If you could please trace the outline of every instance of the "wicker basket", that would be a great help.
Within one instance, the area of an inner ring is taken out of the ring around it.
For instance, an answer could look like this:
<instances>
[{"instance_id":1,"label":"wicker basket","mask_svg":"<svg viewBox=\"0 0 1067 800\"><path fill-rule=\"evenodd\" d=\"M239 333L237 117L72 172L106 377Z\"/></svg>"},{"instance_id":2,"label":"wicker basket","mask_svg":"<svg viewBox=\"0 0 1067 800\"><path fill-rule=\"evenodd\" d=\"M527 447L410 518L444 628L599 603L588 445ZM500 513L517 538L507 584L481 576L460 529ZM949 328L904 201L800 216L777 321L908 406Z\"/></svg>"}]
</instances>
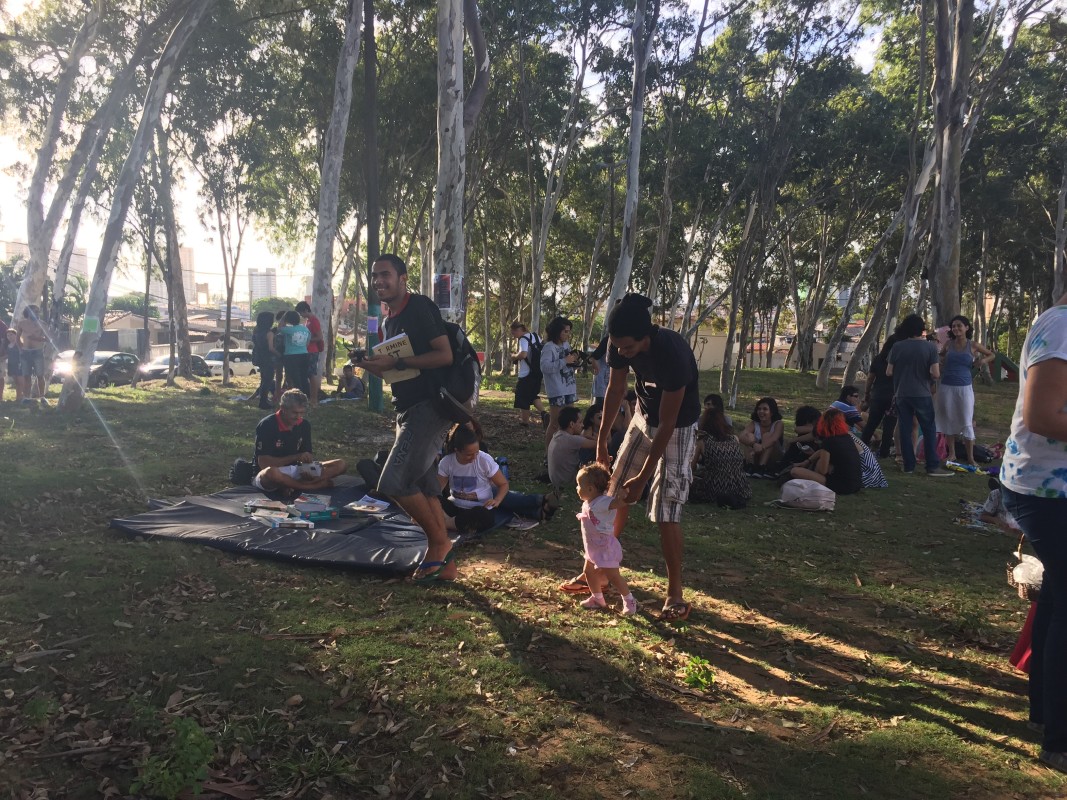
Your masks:
<instances>
[{"instance_id":1,"label":"wicker basket","mask_svg":"<svg viewBox=\"0 0 1067 800\"><path fill-rule=\"evenodd\" d=\"M1019 538L1019 543L1014 554L1014 560L1007 563L1006 568L1007 583L1016 590L1020 599L1030 602L1037 602L1041 587L1040 581L1023 581L1017 578L1015 573L1017 568L1024 563L1024 556L1022 550L1025 539L1025 534ZM1025 558L1032 558L1027 555Z\"/></svg>"}]
</instances>

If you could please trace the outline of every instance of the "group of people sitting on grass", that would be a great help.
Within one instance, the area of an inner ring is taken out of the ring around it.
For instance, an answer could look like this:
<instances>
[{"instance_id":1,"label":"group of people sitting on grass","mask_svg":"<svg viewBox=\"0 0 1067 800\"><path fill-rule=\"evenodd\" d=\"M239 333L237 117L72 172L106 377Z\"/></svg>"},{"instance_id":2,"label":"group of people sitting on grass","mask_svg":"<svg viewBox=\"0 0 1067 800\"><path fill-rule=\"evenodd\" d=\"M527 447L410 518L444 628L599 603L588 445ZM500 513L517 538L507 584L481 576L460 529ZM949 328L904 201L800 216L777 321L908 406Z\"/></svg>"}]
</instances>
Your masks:
<instances>
[{"instance_id":1,"label":"group of people sitting on grass","mask_svg":"<svg viewBox=\"0 0 1067 800\"><path fill-rule=\"evenodd\" d=\"M732 422L725 413L722 399L718 394L707 395L699 424L690 501L715 503L728 508L744 508L751 496L750 478L764 478L780 480L805 479L822 483L839 494L852 494L863 488L882 488L888 484L876 458L857 433L858 413L849 403L854 387L846 387L840 399L822 411L808 404L797 409L793 437L787 438L783 419L775 397L763 397L757 402L748 422L739 434L735 435Z\"/></svg>"}]
</instances>

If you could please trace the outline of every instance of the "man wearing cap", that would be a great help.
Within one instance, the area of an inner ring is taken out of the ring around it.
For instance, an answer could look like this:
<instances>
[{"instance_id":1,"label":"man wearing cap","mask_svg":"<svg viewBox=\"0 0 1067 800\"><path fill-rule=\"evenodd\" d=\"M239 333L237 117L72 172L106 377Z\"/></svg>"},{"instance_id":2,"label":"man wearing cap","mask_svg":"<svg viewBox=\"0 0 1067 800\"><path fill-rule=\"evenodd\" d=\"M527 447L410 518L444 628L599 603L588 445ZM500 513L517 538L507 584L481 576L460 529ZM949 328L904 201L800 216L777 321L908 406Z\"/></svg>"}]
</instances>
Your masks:
<instances>
[{"instance_id":1,"label":"man wearing cap","mask_svg":"<svg viewBox=\"0 0 1067 800\"><path fill-rule=\"evenodd\" d=\"M298 389L290 389L281 395L279 410L261 420L257 426L253 464L256 474L253 485L263 491L291 490L298 492L332 487L333 479L346 471L346 463L339 459L321 462L313 458L310 423L304 418L308 405L308 397Z\"/></svg>"}]
</instances>

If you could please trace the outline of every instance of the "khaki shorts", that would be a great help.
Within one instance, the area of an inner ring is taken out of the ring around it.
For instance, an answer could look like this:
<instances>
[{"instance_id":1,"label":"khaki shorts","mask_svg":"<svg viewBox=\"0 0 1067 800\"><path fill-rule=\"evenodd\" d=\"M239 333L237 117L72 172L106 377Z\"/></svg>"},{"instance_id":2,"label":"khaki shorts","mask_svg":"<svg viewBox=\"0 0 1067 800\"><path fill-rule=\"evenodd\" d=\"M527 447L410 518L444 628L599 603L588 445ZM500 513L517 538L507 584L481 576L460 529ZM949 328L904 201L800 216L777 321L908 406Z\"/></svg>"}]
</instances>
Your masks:
<instances>
[{"instance_id":1,"label":"khaki shorts","mask_svg":"<svg viewBox=\"0 0 1067 800\"><path fill-rule=\"evenodd\" d=\"M687 500L692 477L691 463L695 447L696 429L694 425L674 429L666 450L656 466L647 503L647 516L653 522L681 522L682 509ZM631 420L616 458L608 493L615 497L626 481L640 473L650 449L655 430L649 428L640 413Z\"/></svg>"}]
</instances>

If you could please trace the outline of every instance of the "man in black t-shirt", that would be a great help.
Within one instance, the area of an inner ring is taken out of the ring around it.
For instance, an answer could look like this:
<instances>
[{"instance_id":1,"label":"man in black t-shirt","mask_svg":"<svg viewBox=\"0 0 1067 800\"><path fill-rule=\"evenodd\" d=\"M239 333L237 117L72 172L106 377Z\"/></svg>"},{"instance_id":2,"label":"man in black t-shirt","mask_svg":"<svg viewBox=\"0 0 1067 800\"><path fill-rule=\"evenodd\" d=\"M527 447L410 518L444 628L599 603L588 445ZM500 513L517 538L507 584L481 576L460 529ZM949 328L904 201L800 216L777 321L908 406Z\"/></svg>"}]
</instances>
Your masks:
<instances>
[{"instance_id":1,"label":"man in black t-shirt","mask_svg":"<svg viewBox=\"0 0 1067 800\"><path fill-rule=\"evenodd\" d=\"M281 490L311 491L332 486L334 478L344 473L347 467L341 459L319 462L313 457L310 423L304 418L308 405L308 397L295 388L282 394L278 411L262 419L257 426L253 464L256 474L252 484L265 492Z\"/></svg>"},{"instance_id":2,"label":"man in black t-shirt","mask_svg":"<svg viewBox=\"0 0 1067 800\"><path fill-rule=\"evenodd\" d=\"M678 333L651 324L651 301L642 295L628 294L613 308L608 318L610 375L603 407L618 408L623 401L630 369L635 373L638 404L615 461L609 493L633 503L639 502L646 484L652 483L647 502L648 516L659 527L668 580L668 591L661 614L663 620L673 622L687 619L692 607L684 601L681 572L683 545L681 519L692 476L691 465L696 439L696 426L701 410L696 362L690 347ZM608 446L612 420L603 415L597 437L597 462L610 465ZM623 530L629 508L624 506L616 515L616 536Z\"/></svg>"},{"instance_id":3,"label":"man in black t-shirt","mask_svg":"<svg viewBox=\"0 0 1067 800\"><path fill-rule=\"evenodd\" d=\"M426 533L428 542L426 555L413 576L416 581L452 580L456 574L456 565L452 561L452 545L446 530L435 461L451 423L438 412L433 402L438 387L431 378L432 371L452 365L452 350L440 311L430 298L407 291L407 265L394 254L384 254L373 263L371 276L378 296L390 309L384 324L385 336L390 339L402 333L408 334L414 356L399 358L389 355L373 355L358 364L379 377L390 369L420 373L406 380L394 380L391 384L394 406L397 412L395 441L383 468L376 491L394 500Z\"/></svg>"}]
</instances>

